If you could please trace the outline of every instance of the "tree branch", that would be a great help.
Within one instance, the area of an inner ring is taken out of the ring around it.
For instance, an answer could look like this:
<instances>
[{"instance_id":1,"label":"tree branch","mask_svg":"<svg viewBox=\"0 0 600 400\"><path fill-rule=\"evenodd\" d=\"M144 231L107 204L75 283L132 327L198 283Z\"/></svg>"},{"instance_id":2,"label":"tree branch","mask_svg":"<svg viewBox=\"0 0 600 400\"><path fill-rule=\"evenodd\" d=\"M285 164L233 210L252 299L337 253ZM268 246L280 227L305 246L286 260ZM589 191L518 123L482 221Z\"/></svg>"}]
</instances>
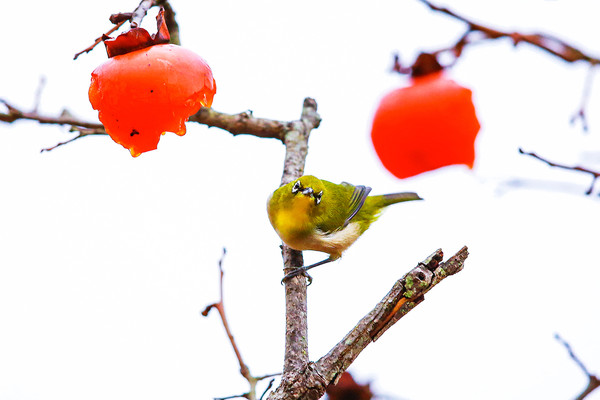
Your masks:
<instances>
[{"instance_id":1,"label":"tree branch","mask_svg":"<svg viewBox=\"0 0 600 400\"><path fill-rule=\"evenodd\" d=\"M303 120L287 122L254 117L249 111L236 114L223 113L210 108L201 108L198 112L190 117L189 121L200 123L212 127L217 127L229 132L233 135L246 134L264 138L272 138L284 141L286 133L296 129ZM0 112L0 121L11 123L20 120L29 120L36 121L41 124L70 125L72 131L78 131L80 135L41 151L48 151L86 136L99 135L106 135L107 133L101 123L82 120L74 117L65 111L58 117L39 114L37 111L26 112L12 105L4 100L0 99L0 104L4 104L7 110L5 113Z\"/></svg>"},{"instance_id":2,"label":"tree branch","mask_svg":"<svg viewBox=\"0 0 600 400\"><path fill-rule=\"evenodd\" d=\"M236 343L233 335L230 329L225 312L223 293L223 283L224 273L222 265L226 254L226 249L224 248L221 258L218 263L220 273L219 288L220 297L218 302L209 305L203 310L201 314L206 317L213 308L217 310L221 319L224 328L239 364L241 374L248 382L250 386L249 392L242 394L218 398L221 400L241 397L250 400L256 400L256 386L260 381L280 374L271 374L258 377L253 376L242 358L241 353ZM272 380L269 384L269 388L272 386Z\"/></svg>"},{"instance_id":3,"label":"tree branch","mask_svg":"<svg viewBox=\"0 0 600 400\"><path fill-rule=\"evenodd\" d=\"M255 119L247 113L243 113L236 116L216 113L209 109L201 110L201 118L214 122L211 126L227 127L238 133L250 133L247 128L256 128L261 132L265 132L265 125L270 127L274 133L271 137L281 138L286 148L281 186L303 175L305 162L308 150L308 141L311 131L320 125L321 119L317 111L317 104L314 99L305 98L300 119L285 124L267 120ZM299 276L285 281L286 321L286 337L284 362L282 382L288 381L299 371L304 370L309 363L307 333L307 285L305 277ZM303 266L303 260L302 253L283 245L282 250L284 265L284 274L292 270ZM217 304L207 307L204 314L214 307L218 310L223 307ZM238 131L231 128L238 125L240 121L245 129ZM245 366L239 357L242 372Z\"/></svg>"},{"instance_id":4,"label":"tree branch","mask_svg":"<svg viewBox=\"0 0 600 400\"><path fill-rule=\"evenodd\" d=\"M542 33L528 34L522 34L518 32L507 32L491 28L477 23L446 8L437 6L426 0L419 0L432 10L443 13L468 25L468 30L459 40L455 45L448 49L441 50L435 53L453 50L459 55L465 45L474 42L469 36L474 32L479 32L483 34L483 38L475 39L480 40L507 38L511 39L515 45L524 42L550 53L568 62L584 61L594 65L600 64L600 59L587 54L562 40L547 34Z\"/></svg>"},{"instance_id":5,"label":"tree branch","mask_svg":"<svg viewBox=\"0 0 600 400\"><path fill-rule=\"evenodd\" d=\"M207 108L203 107L195 114L190 117L188 121L197 122L212 127L216 127L228 131L233 135L246 134L252 135L263 138L275 138L280 140L284 139L285 132L291 129L290 123L260 118L253 117L251 112L243 112L236 114L228 114L219 112L211 108Z\"/></svg>"},{"instance_id":6,"label":"tree branch","mask_svg":"<svg viewBox=\"0 0 600 400\"><path fill-rule=\"evenodd\" d=\"M282 381L289 380L292 375L305 368L309 363L307 330L307 285L306 280L302 275L285 281L286 323L286 336L283 375ZM321 119L317 111L317 102L313 99L307 97L304 101L300 120L287 124L283 138L286 149L281 185L285 185L303 175L308 148L308 141L311 131L320 125ZM303 266L303 258L301 252L283 245L284 274Z\"/></svg>"},{"instance_id":7,"label":"tree branch","mask_svg":"<svg viewBox=\"0 0 600 400\"><path fill-rule=\"evenodd\" d=\"M585 133L588 129L585 109L587 104L594 68L600 64L600 58L588 54L563 40L544 33L523 34L523 33L498 30L475 22L447 8L435 5L427 0L418 0L432 10L441 13L465 23L468 27L461 37L452 46L429 53L437 57L442 53L451 53L455 58L444 67L449 67L455 64L466 46L482 41L506 38L512 41L515 46L521 43L527 43L567 62L573 63L579 61L587 62L590 66L590 70L583 89L582 102L580 107L571 119L572 123L579 119L582 123L582 128ZM412 73L416 65L409 67L401 65L397 55L392 70L404 74Z\"/></svg>"},{"instance_id":8,"label":"tree branch","mask_svg":"<svg viewBox=\"0 0 600 400\"><path fill-rule=\"evenodd\" d=\"M569 354L571 358L580 368L589 379L587 387L579 394L575 400L582 400L593 391L600 386L600 378L590 373L589 371L583 363L574 353L569 343L557 334L555 334L555 339L561 343L565 347Z\"/></svg>"},{"instance_id":9,"label":"tree branch","mask_svg":"<svg viewBox=\"0 0 600 400\"><path fill-rule=\"evenodd\" d=\"M86 136L97 135L106 135L103 125L98 122L90 122L81 120L74 117L67 111L65 110L57 117L41 115L37 111L40 100L36 98L34 110L30 112L26 112L19 109L2 99L0 99L0 103L6 107L7 113L0 113L0 121L8 123L12 123L18 120L29 120L36 121L41 124L66 125L70 125L70 132L79 132L76 136L66 141L57 144L51 147L42 149L41 152L50 151L56 148L69 143Z\"/></svg>"},{"instance_id":10,"label":"tree branch","mask_svg":"<svg viewBox=\"0 0 600 400\"><path fill-rule=\"evenodd\" d=\"M268 398L272 400L297 399L317 400L324 394L327 386L331 384L335 384L341 375L356 358L370 343L375 341L390 327L424 300L424 295L445 278L462 270L468 254L468 248L464 247L444 263L442 249L438 250L397 281L386 296L336 345L324 356L316 362L307 364L304 368L284 377L280 386Z\"/></svg>"},{"instance_id":11,"label":"tree branch","mask_svg":"<svg viewBox=\"0 0 600 400\"><path fill-rule=\"evenodd\" d=\"M136 8L133 12L131 19L130 28L137 28L141 23L144 17L146 16L149 9L156 5L156 2L153 0L141 0L140 4Z\"/></svg>"},{"instance_id":12,"label":"tree branch","mask_svg":"<svg viewBox=\"0 0 600 400\"><path fill-rule=\"evenodd\" d=\"M89 122L77 119L71 116L68 112L64 111L60 116L54 117L41 115L35 111L29 112L25 112L8 103L6 100L0 99L0 103L5 105L7 109L7 113L0 113L0 121L11 123L21 119L37 121L42 124L68 125L94 129L103 129L103 125L98 122Z\"/></svg>"},{"instance_id":13,"label":"tree branch","mask_svg":"<svg viewBox=\"0 0 600 400\"><path fill-rule=\"evenodd\" d=\"M595 66L593 65L589 67L589 69L585 81L581 100L581 104L578 110L574 114L571 119L571 124L574 124L577 120L581 121L582 128L584 132L588 132L589 128L587 120L586 110L590 95L593 81L594 71Z\"/></svg>"},{"instance_id":14,"label":"tree branch","mask_svg":"<svg viewBox=\"0 0 600 400\"><path fill-rule=\"evenodd\" d=\"M95 39L94 43L83 50L75 54L73 60L75 60L81 55L84 53L88 53L94 49L98 44L102 42L104 37L107 36L116 31L127 21L127 18L116 23L114 27L113 27L101 36Z\"/></svg>"},{"instance_id":15,"label":"tree branch","mask_svg":"<svg viewBox=\"0 0 600 400\"><path fill-rule=\"evenodd\" d=\"M526 152L519 148L519 153L530 156L543 162L550 166L574 171L586 173L592 175L592 181L589 188L585 193L586 195L590 195L593 191L594 186L596 181L600 176L600 172L595 171L579 166L569 166L561 164L556 163L548 160L532 152Z\"/></svg>"},{"instance_id":16,"label":"tree branch","mask_svg":"<svg viewBox=\"0 0 600 400\"><path fill-rule=\"evenodd\" d=\"M69 132L79 132L77 135L65 141L57 143L53 146L47 148L43 148L40 152L50 151L79 139L91 135L95 135L102 134L106 135L106 132L94 129L81 128L72 126Z\"/></svg>"}]
</instances>

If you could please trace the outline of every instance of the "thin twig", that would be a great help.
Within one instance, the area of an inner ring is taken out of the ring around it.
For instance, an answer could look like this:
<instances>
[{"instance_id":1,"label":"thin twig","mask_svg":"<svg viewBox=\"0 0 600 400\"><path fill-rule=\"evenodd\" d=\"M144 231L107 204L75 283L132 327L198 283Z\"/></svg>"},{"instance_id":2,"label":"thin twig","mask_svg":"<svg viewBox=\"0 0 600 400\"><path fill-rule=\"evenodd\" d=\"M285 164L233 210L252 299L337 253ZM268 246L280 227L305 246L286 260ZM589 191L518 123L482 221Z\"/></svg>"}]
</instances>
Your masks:
<instances>
[{"instance_id":1,"label":"thin twig","mask_svg":"<svg viewBox=\"0 0 600 400\"><path fill-rule=\"evenodd\" d=\"M32 111L33 113L37 113L39 109L41 102L42 93L46 83L46 77L42 75L40 78L37 89L36 90L34 98L34 105Z\"/></svg>"},{"instance_id":2,"label":"thin twig","mask_svg":"<svg viewBox=\"0 0 600 400\"><path fill-rule=\"evenodd\" d=\"M522 34L518 32L507 32L485 26L475 22L448 9L448 8L436 6L427 0L419 0L432 10L443 13L468 25L468 30L459 40L455 45L448 49L442 51L454 50L460 52L465 45L473 42L468 36L473 32L479 32L483 34L483 37L479 36L477 40L508 38L516 45L522 42L530 44L554 55L568 62L583 61L590 63L592 65L600 64L600 59L587 54L573 46L560 39L544 33L526 34Z\"/></svg>"},{"instance_id":3,"label":"thin twig","mask_svg":"<svg viewBox=\"0 0 600 400\"><path fill-rule=\"evenodd\" d=\"M220 274L219 288L220 290L220 298L218 302L208 305L202 313L203 316L207 316L210 310L214 308L219 312L223 325L239 364L240 368L240 372L244 378L248 379L251 378L248 367L244 362L229 326L225 312L223 297L223 282L224 272L222 266L224 258L226 254L226 250L224 247L222 256L218 263Z\"/></svg>"},{"instance_id":4,"label":"thin twig","mask_svg":"<svg viewBox=\"0 0 600 400\"><path fill-rule=\"evenodd\" d=\"M251 374L249 369L243 360L241 353L236 343L229 326L225 311L223 291L224 272L223 267L223 263L226 253L226 249L223 247L223 252L218 264L220 274L219 285L219 302L208 305L201 314L206 317L213 308L217 310L228 338L238 361L241 375L247 380L250 386L249 392L241 395L236 395L217 398L220 399L228 399L241 397L250 400L256 400L256 384L262 380L280 374L270 374L259 377L255 377Z\"/></svg>"},{"instance_id":5,"label":"thin twig","mask_svg":"<svg viewBox=\"0 0 600 400\"><path fill-rule=\"evenodd\" d=\"M85 49L75 54L73 59L76 60L82 53L88 53L91 51L108 36L119 29L125 22L130 21L130 28L137 28L141 23L143 19L146 15L149 9L156 5L155 0L142 0L133 12L112 14L109 19L115 26L99 37L95 39L94 43Z\"/></svg>"},{"instance_id":6,"label":"thin twig","mask_svg":"<svg viewBox=\"0 0 600 400\"><path fill-rule=\"evenodd\" d=\"M262 400L266 394L271 388L272 387L275 380L276 379L271 379L267 387L262 394L259 399L260 400Z\"/></svg>"},{"instance_id":7,"label":"thin twig","mask_svg":"<svg viewBox=\"0 0 600 400\"><path fill-rule=\"evenodd\" d=\"M594 186L596 181L600 176L600 172L591 170L580 166L569 166L561 164L556 163L548 160L532 152L525 152L521 147L518 150L520 154L528 155L541 161L549 165L549 166L569 170L586 173L592 175L592 181L589 188L585 193L586 195L590 195L593 191Z\"/></svg>"},{"instance_id":8,"label":"thin twig","mask_svg":"<svg viewBox=\"0 0 600 400\"><path fill-rule=\"evenodd\" d=\"M590 373L589 371L583 363L574 353L569 343L559 336L559 334L555 334L555 339L561 343L566 349L570 357L580 368L588 378L588 384L586 388L579 394L576 400L582 400L586 397L597 388L600 387L600 378Z\"/></svg>"},{"instance_id":9,"label":"thin twig","mask_svg":"<svg viewBox=\"0 0 600 400\"><path fill-rule=\"evenodd\" d=\"M527 43L570 63L581 61L588 63L591 68L585 83L581 106L571 120L572 124L579 119L582 123L582 130L587 133L588 127L585 111L591 86L592 69L600 63L600 58L588 54L563 40L548 34L542 33L525 34L514 31L503 31L480 24L447 8L435 5L427 0L418 0L434 11L439 12L465 23L467 28L464 34L450 47L431 52L435 56L445 53L451 53L455 58L444 67L450 67L455 64L466 46L484 41L506 38L512 41L515 46L521 43ZM411 73L412 68L402 68L398 62L399 58L395 58L394 71L401 73Z\"/></svg>"},{"instance_id":10,"label":"thin twig","mask_svg":"<svg viewBox=\"0 0 600 400\"><path fill-rule=\"evenodd\" d=\"M72 127L70 131L75 131L79 132L77 135L70 139L63 142L60 142L53 146L46 148L41 149L40 152L48 152L55 149L59 147L70 143L78 139L82 138L86 136L102 134L107 136L107 134L104 130L100 131L96 129L92 129L80 128Z\"/></svg>"},{"instance_id":11,"label":"thin twig","mask_svg":"<svg viewBox=\"0 0 600 400\"><path fill-rule=\"evenodd\" d=\"M0 112L0 121L12 123L18 120L29 120L36 121L41 124L68 125L76 127L87 128L96 130L95 134L105 134L103 125L98 122L91 122L78 119L71 116L68 112L64 112L59 116L57 117L42 115L35 111L29 112L23 111L4 100L0 98L0 104L4 104L7 110L6 114Z\"/></svg>"},{"instance_id":12,"label":"thin twig","mask_svg":"<svg viewBox=\"0 0 600 400\"><path fill-rule=\"evenodd\" d=\"M246 393L247 394L235 395L228 396L222 397L217 397L213 399L215 400L227 400L237 398L244 398L248 399L248 394Z\"/></svg>"},{"instance_id":13,"label":"thin twig","mask_svg":"<svg viewBox=\"0 0 600 400\"><path fill-rule=\"evenodd\" d=\"M579 108L576 112L571 119L571 124L574 124L577 120L581 121L583 131L587 133L589 128L587 120L586 110L590 95L595 71L594 69L595 65L591 65L586 76L582 95L581 104Z\"/></svg>"},{"instance_id":14,"label":"thin twig","mask_svg":"<svg viewBox=\"0 0 600 400\"><path fill-rule=\"evenodd\" d=\"M566 349L568 351L569 355L574 362L579 366L586 376L590 376L592 375L583 363L574 353L570 344L563 339L557 332L555 335L555 339L561 343Z\"/></svg>"},{"instance_id":15,"label":"thin twig","mask_svg":"<svg viewBox=\"0 0 600 400\"><path fill-rule=\"evenodd\" d=\"M128 20L124 20L119 22L112 28L111 29L101 36L95 39L94 43L85 49L75 54L73 60L76 60L80 55L84 53L88 53L94 49L97 45L103 41L103 37L107 36L116 31Z\"/></svg>"}]
</instances>

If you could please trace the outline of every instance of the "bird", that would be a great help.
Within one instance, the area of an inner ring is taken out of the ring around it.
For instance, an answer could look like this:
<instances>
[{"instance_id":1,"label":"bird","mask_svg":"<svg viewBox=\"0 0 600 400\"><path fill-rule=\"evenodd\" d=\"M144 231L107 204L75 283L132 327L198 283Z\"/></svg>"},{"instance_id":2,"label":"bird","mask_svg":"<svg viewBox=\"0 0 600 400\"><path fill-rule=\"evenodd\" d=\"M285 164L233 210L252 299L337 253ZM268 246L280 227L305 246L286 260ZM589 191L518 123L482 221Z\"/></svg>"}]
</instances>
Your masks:
<instances>
[{"instance_id":1,"label":"bird","mask_svg":"<svg viewBox=\"0 0 600 400\"><path fill-rule=\"evenodd\" d=\"M379 195L369 195L372 189L368 186L354 185L344 182L337 184L309 175L305 175L280 187L271 194L267 201L267 212L271 224L283 242L289 247L296 250L311 250L327 253L330 257L312 265L301 267L284 276L282 282L298 275L305 275L311 284L312 280L307 271L313 268L339 259L344 251L350 247L378 218L384 208L396 203L423 199L415 192L407 192Z\"/></svg>"}]
</instances>

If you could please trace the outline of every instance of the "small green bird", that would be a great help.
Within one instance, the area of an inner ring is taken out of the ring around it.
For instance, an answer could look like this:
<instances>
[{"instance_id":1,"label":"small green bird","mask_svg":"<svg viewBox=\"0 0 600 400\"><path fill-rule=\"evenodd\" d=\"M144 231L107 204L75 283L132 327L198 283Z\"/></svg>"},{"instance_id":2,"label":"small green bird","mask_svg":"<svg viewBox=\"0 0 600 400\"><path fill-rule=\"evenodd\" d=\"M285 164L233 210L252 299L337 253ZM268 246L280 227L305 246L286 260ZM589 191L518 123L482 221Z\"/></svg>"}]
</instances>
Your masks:
<instances>
[{"instance_id":1,"label":"small green bird","mask_svg":"<svg viewBox=\"0 0 600 400\"><path fill-rule=\"evenodd\" d=\"M372 188L364 186L355 186L348 183L336 184L308 175L280 187L267 200L267 209L270 222L284 243L291 248L297 250L314 250L329 254L329 258L314 264L300 268L286 275L283 280L302 274L306 275L311 280L306 271L317 266L339 259L344 251L360 237L379 216L383 208L395 203L414 200L423 200L415 193L409 192L372 196L368 196Z\"/></svg>"}]
</instances>

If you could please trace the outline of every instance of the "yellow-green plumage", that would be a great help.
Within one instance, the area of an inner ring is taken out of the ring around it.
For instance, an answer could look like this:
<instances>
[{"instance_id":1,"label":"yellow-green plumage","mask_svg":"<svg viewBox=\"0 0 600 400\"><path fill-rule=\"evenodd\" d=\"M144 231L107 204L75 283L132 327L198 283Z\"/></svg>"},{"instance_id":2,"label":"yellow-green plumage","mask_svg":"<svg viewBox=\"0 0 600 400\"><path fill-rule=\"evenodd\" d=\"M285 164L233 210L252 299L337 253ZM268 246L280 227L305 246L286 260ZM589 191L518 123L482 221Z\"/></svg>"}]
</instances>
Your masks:
<instances>
[{"instance_id":1,"label":"yellow-green plumage","mask_svg":"<svg viewBox=\"0 0 600 400\"><path fill-rule=\"evenodd\" d=\"M347 183L336 184L310 176L304 176L277 189L268 199L267 210L271 223L283 241L290 247L297 250L314 250L329 253L329 261L339 258L343 252L360 237L379 216L382 209L394 203L421 199L416 193L400 193L384 195L368 196L371 189L364 186L354 186Z\"/></svg>"}]
</instances>

